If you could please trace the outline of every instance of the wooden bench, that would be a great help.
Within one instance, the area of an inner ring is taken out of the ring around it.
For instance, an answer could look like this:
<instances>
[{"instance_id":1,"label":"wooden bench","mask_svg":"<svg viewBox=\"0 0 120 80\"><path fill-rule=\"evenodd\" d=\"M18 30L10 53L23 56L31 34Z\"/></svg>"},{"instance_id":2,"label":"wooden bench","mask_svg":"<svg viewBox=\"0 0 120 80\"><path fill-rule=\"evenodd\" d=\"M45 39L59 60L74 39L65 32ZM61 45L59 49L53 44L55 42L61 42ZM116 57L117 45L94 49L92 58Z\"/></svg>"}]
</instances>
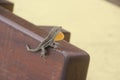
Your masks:
<instances>
[{"instance_id":1,"label":"wooden bench","mask_svg":"<svg viewBox=\"0 0 120 80\"><path fill-rule=\"evenodd\" d=\"M69 43L70 36L70 32L62 30L65 35L66 39L58 42L59 44L57 48L47 48L47 58L40 57L40 51L34 54L26 50L26 44L30 44L33 48L37 46L46 36L51 28L51 25L50 27L46 26L41 26L39 27L29 22L24 19L19 17L8 10L4 9L7 8L0 7L0 80L86 80L87 73L89 62L89 56L85 51L80 49Z\"/></svg>"}]
</instances>

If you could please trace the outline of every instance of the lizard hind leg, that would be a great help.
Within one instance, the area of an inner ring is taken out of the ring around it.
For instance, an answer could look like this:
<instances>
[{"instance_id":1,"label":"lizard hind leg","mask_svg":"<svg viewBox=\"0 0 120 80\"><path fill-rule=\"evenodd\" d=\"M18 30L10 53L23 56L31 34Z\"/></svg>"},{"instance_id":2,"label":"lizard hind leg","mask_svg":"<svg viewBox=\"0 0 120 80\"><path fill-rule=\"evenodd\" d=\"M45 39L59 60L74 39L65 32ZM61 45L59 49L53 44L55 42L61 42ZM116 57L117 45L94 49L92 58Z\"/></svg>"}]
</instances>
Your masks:
<instances>
[{"instance_id":1,"label":"lizard hind leg","mask_svg":"<svg viewBox=\"0 0 120 80\"><path fill-rule=\"evenodd\" d=\"M41 57L46 57L46 52L45 48L41 48Z\"/></svg>"}]
</instances>

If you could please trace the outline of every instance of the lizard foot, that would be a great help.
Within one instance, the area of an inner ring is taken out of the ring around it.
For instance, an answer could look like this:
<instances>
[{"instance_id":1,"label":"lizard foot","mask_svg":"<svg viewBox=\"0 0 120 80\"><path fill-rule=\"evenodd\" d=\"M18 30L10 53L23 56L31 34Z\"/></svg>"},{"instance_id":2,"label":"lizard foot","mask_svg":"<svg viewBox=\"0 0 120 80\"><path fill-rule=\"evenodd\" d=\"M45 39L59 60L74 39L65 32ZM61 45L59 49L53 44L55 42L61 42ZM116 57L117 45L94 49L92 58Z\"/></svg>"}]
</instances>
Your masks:
<instances>
[{"instance_id":1,"label":"lizard foot","mask_svg":"<svg viewBox=\"0 0 120 80\"><path fill-rule=\"evenodd\" d=\"M46 58L46 55L45 54L41 54L40 57Z\"/></svg>"}]
</instances>

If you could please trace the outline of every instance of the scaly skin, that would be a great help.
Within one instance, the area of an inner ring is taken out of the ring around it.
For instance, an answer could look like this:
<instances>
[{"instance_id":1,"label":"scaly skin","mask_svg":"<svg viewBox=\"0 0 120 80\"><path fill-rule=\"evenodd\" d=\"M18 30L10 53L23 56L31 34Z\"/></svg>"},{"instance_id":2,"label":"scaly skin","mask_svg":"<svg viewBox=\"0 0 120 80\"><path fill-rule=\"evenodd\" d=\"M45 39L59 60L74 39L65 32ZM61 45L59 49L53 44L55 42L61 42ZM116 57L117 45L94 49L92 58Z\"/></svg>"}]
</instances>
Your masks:
<instances>
[{"instance_id":1,"label":"scaly skin","mask_svg":"<svg viewBox=\"0 0 120 80\"><path fill-rule=\"evenodd\" d=\"M34 49L32 49L28 46L30 45L26 45L27 50L31 52L37 52L41 50L41 56L45 57L46 50L44 49L48 47L48 46L53 47L55 46L55 41L54 40L57 35L61 30L61 27L53 27L49 34L48 35L43 42L42 42Z\"/></svg>"}]
</instances>

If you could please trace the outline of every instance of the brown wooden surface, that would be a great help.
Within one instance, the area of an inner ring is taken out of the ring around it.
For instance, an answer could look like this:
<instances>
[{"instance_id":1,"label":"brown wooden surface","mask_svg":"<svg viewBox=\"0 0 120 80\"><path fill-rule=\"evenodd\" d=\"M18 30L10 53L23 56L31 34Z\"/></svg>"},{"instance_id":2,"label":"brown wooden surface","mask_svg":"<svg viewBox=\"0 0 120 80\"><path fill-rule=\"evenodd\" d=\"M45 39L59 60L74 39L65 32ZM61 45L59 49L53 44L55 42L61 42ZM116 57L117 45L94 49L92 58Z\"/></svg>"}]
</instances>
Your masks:
<instances>
[{"instance_id":1,"label":"brown wooden surface","mask_svg":"<svg viewBox=\"0 0 120 80\"><path fill-rule=\"evenodd\" d=\"M120 0L105 0L107 1L120 7Z\"/></svg>"},{"instance_id":2,"label":"brown wooden surface","mask_svg":"<svg viewBox=\"0 0 120 80\"><path fill-rule=\"evenodd\" d=\"M4 0L0 0L0 6L1 6L7 9L12 12L14 7L14 4L11 2Z\"/></svg>"},{"instance_id":3,"label":"brown wooden surface","mask_svg":"<svg viewBox=\"0 0 120 80\"><path fill-rule=\"evenodd\" d=\"M11 2L4 0L0 0L0 6L1 6L11 11L13 11L14 4ZM65 36L64 40L68 41L69 43L70 39L70 32L65 30L62 30L62 32L63 32ZM54 26L37 26L41 29L40 30L48 31Z\"/></svg>"},{"instance_id":4,"label":"brown wooden surface","mask_svg":"<svg viewBox=\"0 0 120 80\"><path fill-rule=\"evenodd\" d=\"M8 1L4 0L0 0L0 6L1 6L11 11L13 11L14 4ZM63 32L65 36L64 40L65 40L69 42L70 40L70 32L66 31L67 30L62 30L62 32ZM47 31L48 31L54 26L39 26L40 30L44 29L42 30Z\"/></svg>"},{"instance_id":5,"label":"brown wooden surface","mask_svg":"<svg viewBox=\"0 0 120 80\"><path fill-rule=\"evenodd\" d=\"M48 31L40 30L41 29L37 27L31 23L30 23L8 11L0 7L0 80L85 80L86 78L89 61L89 55L84 51L76 47L65 41L61 41L58 43L60 43L56 49L50 48L47 49L47 58L45 59L41 57L40 56L40 52L35 53L37 54L32 54L32 53L27 51L25 45L28 44L33 48L37 46L48 33Z\"/></svg>"}]
</instances>

